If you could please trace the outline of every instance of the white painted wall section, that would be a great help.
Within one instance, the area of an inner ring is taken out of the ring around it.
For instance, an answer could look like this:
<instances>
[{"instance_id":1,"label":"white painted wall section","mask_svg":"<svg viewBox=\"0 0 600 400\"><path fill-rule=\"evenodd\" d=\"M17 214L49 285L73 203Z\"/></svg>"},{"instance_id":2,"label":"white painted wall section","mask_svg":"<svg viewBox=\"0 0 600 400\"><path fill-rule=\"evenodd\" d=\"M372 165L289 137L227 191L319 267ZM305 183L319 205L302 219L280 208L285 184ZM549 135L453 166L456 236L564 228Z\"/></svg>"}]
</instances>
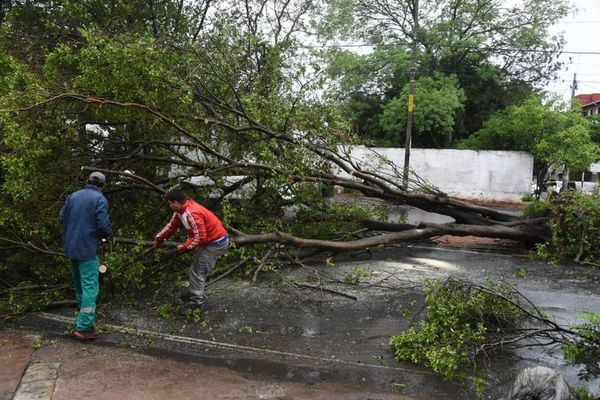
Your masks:
<instances>
[{"instance_id":1,"label":"white painted wall section","mask_svg":"<svg viewBox=\"0 0 600 400\"><path fill-rule=\"evenodd\" d=\"M411 149L410 168L419 176L449 195L465 199L473 199L507 201L519 201L522 195L530 193L533 173L533 156L525 152L503 151L484 151L440 149ZM373 152L380 154L393 162L398 170L402 170L404 162L404 148L366 148L362 146L355 146L352 151L352 157L358 161L363 168L381 172L386 171L391 173L392 168L376 161Z\"/></svg>"}]
</instances>

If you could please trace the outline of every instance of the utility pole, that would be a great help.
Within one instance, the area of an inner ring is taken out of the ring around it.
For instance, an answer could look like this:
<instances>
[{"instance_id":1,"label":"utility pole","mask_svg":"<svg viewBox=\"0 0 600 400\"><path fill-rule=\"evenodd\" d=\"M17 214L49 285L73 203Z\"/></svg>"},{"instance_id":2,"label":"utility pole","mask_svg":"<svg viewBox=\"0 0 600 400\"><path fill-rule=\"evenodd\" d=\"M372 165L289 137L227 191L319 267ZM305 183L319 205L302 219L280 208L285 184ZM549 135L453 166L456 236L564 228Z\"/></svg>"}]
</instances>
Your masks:
<instances>
[{"instance_id":1,"label":"utility pole","mask_svg":"<svg viewBox=\"0 0 600 400\"><path fill-rule=\"evenodd\" d=\"M563 171L562 187L561 190L562 191L566 190L568 185L569 180L569 171L566 165L565 164ZM573 84L572 82L571 91L571 103L575 97L575 93L577 88L577 84L576 73L574 73Z\"/></svg>"},{"instance_id":2,"label":"utility pole","mask_svg":"<svg viewBox=\"0 0 600 400\"><path fill-rule=\"evenodd\" d=\"M414 98L416 82L415 83L416 67L417 40L418 20L418 4L419 0L414 0L413 17L413 26L412 49L410 73L408 109L407 125L406 129L405 146L404 166L403 173L403 189L408 191L408 181L410 161L410 154L412 138L412 127L414 104Z\"/></svg>"}]
</instances>

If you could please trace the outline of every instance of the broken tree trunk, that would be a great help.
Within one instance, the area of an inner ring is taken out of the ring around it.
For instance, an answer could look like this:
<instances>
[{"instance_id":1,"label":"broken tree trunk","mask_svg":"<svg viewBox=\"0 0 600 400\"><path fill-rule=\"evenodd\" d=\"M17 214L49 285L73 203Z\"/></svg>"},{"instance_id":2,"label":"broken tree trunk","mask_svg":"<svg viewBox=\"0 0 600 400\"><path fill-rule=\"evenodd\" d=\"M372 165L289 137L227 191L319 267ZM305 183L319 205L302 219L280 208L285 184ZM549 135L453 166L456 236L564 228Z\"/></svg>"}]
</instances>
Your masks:
<instances>
[{"instance_id":1,"label":"broken tree trunk","mask_svg":"<svg viewBox=\"0 0 600 400\"><path fill-rule=\"evenodd\" d=\"M397 229L403 229L398 232L386 233L349 241L336 241L302 238L283 232L274 232L262 234L247 234L228 227L231 240L238 246L242 246L269 243L274 243L301 248L316 248L334 251L354 251L374 247L424 239L443 235L466 236L477 236L518 240L529 244L538 242L545 237L543 230L536 224L524 224L513 226L496 225L492 226L484 226L457 224L450 224L436 225L432 224L413 226L409 229L407 224L398 224ZM142 244L146 246L154 246L154 241L140 241L133 239L116 237L112 239L115 243L132 244ZM388 230L394 230L393 224L383 223L380 227L384 227ZM162 246L175 247L179 243L171 242L165 242Z\"/></svg>"}]
</instances>

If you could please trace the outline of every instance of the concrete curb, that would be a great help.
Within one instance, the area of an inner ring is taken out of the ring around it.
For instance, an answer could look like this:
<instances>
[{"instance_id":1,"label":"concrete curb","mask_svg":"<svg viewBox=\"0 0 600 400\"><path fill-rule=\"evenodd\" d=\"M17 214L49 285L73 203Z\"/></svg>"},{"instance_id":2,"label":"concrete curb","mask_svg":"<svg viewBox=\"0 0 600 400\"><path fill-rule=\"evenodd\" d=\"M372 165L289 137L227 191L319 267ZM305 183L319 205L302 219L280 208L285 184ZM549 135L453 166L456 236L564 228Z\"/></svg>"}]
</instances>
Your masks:
<instances>
[{"instance_id":1,"label":"concrete curb","mask_svg":"<svg viewBox=\"0 0 600 400\"><path fill-rule=\"evenodd\" d=\"M22 378L18 388L12 400L51 400L54 392L55 383L58 377L58 370L60 367L60 363L30 363Z\"/></svg>"}]
</instances>

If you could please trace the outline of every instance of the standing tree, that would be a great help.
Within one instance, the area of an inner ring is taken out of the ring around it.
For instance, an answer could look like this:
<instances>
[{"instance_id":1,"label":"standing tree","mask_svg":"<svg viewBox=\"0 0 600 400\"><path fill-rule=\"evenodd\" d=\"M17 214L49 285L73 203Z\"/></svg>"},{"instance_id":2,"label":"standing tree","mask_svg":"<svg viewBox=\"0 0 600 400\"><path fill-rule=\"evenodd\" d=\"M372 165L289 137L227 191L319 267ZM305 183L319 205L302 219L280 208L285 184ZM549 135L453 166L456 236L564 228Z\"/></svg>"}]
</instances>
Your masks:
<instances>
[{"instance_id":1,"label":"standing tree","mask_svg":"<svg viewBox=\"0 0 600 400\"><path fill-rule=\"evenodd\" d=\"M413 140L414 146L425 145L432 142L436 148L449 148L452 142L452 136L457 116L463 111L464 91L458 87L457 78L437 75L433 77L426 77L418 79L416 83L416 96L419 100L419 106L414 113L415 136ZM392 99L384 107L380 119L381 125L390 138L390 144L396 142L400 132L404 132L407 118L406 107L408 103L408 88L406 85L400 96Z\"/></svg>"},{"instance_id":2,"label":"standing tree","mask_svg":"<svg viewBox=\"0 0 600 400\"><path fill-rule=\"evenodd\" d=\"M548 176L548 171L552 167L556 170L567 168L573 170L583 170L600 157L600 150L597 144L593 142L590 133L592 123L583 116L579 107L571 107L552 101L544 103L537 97L532 96L521 105L510 107L492 117L482 129L460 144L462 148L485 150L513 150L530 152L534 157L534 173L537 179L537 187L543 187Z\"/></svg>"},{"instance_id":3,"label":"standing tree","mask_svg":"<svg viewBox=\"0 0 600 400\"><path fill-rule=\"evenodd\" d=\"M347 80L356 81L356 70L371 70L370 74L361 76L364 83L347 91L337 92L342 99L349 98L352 109L360 111L354 115L359 134L377 140L374 124L384 105L396 97L408 80L408 69L404 60L398 61L397 54L405 54L413 39L417 42L419 51L418 76L432 76L436 73L458 76L459 86L465 94L464 112L456 120L453 137L462 139L478 130L490 115L508 105L518 103L526 98L534 86L550 80L561 65L556 58L565 43L561 36L550 36L549 28L568 12L567 0L521 0L509 3L498 0L445 0L421 2L419 9L419 28L414 38L412 13L416 1L376 0L332 0L328 2L330 11L322 29L328 37L363 42L376 48L370 55L355 55L356 60L345 69L339 67L339 62L333 61L331 75ZM333 57L353 58L351 52L335 52ZM378 98L379 102L373 102L372 97ZM356 68L361 63L365 66Z\"/></svg>"}]
</instances>

